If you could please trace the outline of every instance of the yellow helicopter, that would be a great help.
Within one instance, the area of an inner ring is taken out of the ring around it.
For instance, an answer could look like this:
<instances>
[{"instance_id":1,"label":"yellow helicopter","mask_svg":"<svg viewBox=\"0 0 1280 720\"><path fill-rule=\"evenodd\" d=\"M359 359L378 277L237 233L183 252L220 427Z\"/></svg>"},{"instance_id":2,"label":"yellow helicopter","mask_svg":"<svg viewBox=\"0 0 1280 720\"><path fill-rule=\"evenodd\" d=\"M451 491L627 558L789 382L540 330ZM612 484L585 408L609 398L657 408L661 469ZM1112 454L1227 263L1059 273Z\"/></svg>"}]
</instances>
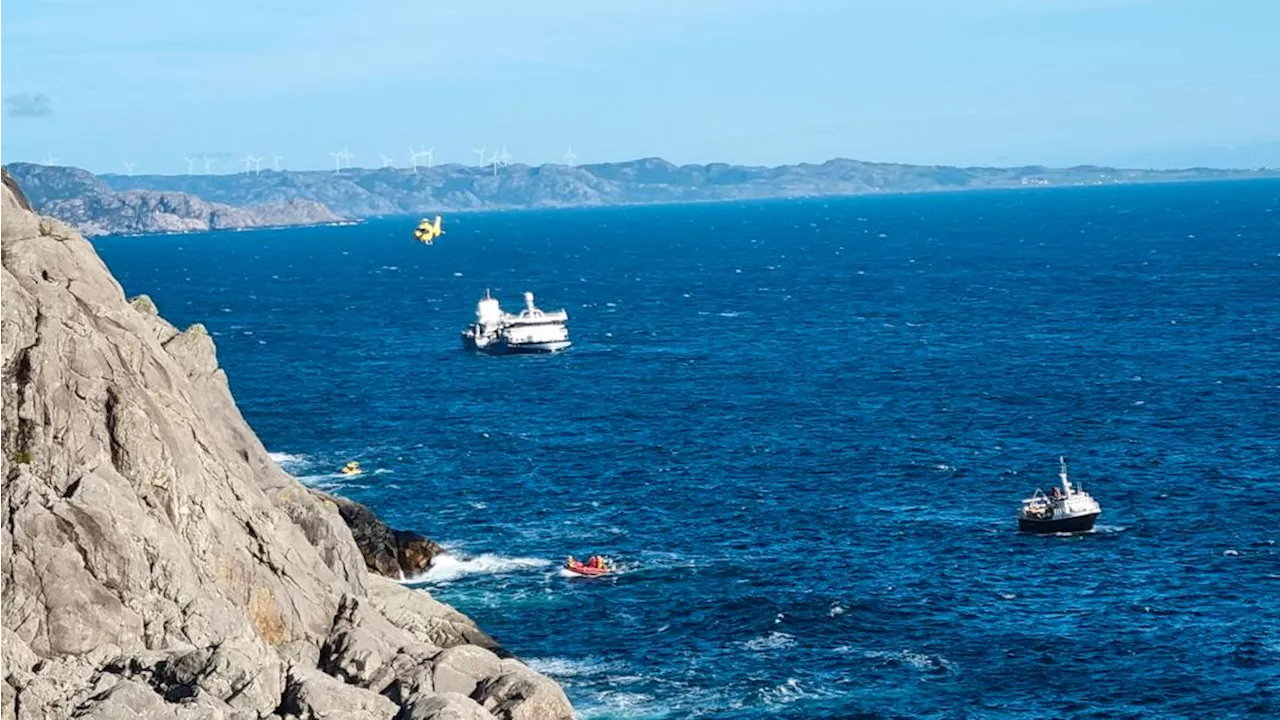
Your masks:
<instances>
[{"instance_id":1,"label":"yellow helicopter","mask_svg":"<svg viewBox=\"0 0 1280 720\"><path fill-rule=\"evenodd\" d=\"M425 218L419 223L414 232L414 235L417 240L427 245L431 245L435 239L444 234L441 226L442 220L441 216L437 215L433 223Z\"/></svg>"}]
</instances>

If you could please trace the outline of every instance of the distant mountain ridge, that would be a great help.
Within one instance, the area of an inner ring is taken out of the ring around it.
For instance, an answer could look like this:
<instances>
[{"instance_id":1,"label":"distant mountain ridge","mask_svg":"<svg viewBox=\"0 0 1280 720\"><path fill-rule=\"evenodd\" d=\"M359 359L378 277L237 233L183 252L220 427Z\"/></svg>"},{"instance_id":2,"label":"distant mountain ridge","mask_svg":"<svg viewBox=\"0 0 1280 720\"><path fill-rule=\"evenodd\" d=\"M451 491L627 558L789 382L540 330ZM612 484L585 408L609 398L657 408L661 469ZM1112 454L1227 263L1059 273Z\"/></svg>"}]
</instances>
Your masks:
<instances>
[{"instance_id":1,"label":"distant mountain ridge","mask_svg":"<svg viewBox=\"0 0 1280 720\"><path fill-rule=\"evenodd\" d=\"M82 170L15 163L9 167L41 211L56 215L81 187L101 195L103 187L116 193L145 192L180 193L232 208L275 207L282 203L311 202L341 216L354 218L439 211L694 202L1052 186L1068 186L1280 177L1280 169L1243 170L1196 168L1181 170L1149 170L1086 166L1063 168L1028 166L1010 168L927 166L834 159L823 163L760 167L720 163L678 166L658 157L630 161L570 166L556 164L483 167L448 164L429 168L346 169L335 171L267 171L218 175L93 175ZM105 209L99 206L75 208L87 222ZM55 170L69 174L64 181L38 177Z\"/></svg>"},{"instance_id":2,"label":"distant mountain ridge","mask_svg":"<svg viewBox=\"0 0 1280 720\"><path fill-rule=\"evenodd\" d=\"M1256 171L1196 169L1177 171L1126 170L1089 166L1060 169L1040 167L1000 168L967 168L875 163L841 159L819 163L756 168L719 163L679 166L659 158L577 166L549 164L540 166L512 165L497 169L451 164L425 169L343 169L339 174L331 171L266 171L256 174L169 176L102 176L115 189L177 190L233 206L298 197L323 203L338 213L354 217L437 211L705 201L917 192L1055 185L1078 185L1271 176L1279 174Z\"/></svg>"},{"instance_id":3,"label":"distant mountain ridge","mask_svg":"<svg viewBox=\"0 0 1280 720\"><path fill-rule=\"evenodd\" d=\"M206 201L192 194L174 190L130 189L117 191L97 176L82 169L17 163L6 167L19 182L31 185L30 201L37 211L57 218L74 226L85 236L200 231L218 229L325 224L344 220L320 203L302 198L238 205Z\"/></svg>"}]
</instances>

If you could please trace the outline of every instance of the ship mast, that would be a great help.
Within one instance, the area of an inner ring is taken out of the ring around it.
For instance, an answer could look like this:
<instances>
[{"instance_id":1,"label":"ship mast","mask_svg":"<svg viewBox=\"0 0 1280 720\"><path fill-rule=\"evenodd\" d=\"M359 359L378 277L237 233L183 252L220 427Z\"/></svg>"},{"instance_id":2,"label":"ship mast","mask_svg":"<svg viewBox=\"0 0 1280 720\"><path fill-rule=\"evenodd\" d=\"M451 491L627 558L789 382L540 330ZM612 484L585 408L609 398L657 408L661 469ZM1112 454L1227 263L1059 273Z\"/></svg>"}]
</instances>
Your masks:
<instances>
[{"instance_id":1,"label":"ship mast","mask_svg":"<svg viewBox=\"0 0 1280 720\"><path fill-rule=\"evenodd\" d=\"M1071 496L1072 492L1071 484L1068 478L1067 466L1064 456L1060 456L1060 471L1059 476L1066 496Z\"/></svg>"}]
</instances>

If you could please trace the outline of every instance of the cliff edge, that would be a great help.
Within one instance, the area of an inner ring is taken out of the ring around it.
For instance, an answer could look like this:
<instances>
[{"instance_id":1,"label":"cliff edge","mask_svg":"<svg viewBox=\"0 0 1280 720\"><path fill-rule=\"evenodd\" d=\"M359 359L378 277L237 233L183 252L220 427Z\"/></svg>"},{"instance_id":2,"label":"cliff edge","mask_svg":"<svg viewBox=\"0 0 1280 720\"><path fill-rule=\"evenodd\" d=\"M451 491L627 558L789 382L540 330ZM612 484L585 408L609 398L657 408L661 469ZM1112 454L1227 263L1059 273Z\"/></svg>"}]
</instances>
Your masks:
<instances>
[{"instance_id":1,"label":"cliff edge","mask_svg":"<svg viewBox=\"0 0 1280 720\"><path fill-rule=\"evenodd\" d=\"M560 686L500 652L495 642L455 609L366 570L366 561L336 505L314 495L275 465L237 410L208 333L198 323L181 332L162 318L145 295L130 302L88 242L61 221L35 215L6 173L2 197L3 451L3 685L3 720L46 718L229 720L275 717L306 719L403 720L457 719L550 720L573 717Z\"/></svg>"}]
</instances>

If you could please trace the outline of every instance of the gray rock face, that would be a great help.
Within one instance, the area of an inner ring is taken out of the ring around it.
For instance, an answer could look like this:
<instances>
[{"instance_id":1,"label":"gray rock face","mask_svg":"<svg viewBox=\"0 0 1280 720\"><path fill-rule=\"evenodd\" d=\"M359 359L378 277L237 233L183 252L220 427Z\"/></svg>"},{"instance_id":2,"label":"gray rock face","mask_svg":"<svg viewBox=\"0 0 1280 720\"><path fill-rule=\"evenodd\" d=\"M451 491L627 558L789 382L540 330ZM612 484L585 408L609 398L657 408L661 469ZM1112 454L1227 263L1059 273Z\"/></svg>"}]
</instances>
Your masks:
<instances>
[{"instance_id":1,"label":"gray rock face","mask_svg":"<svg viewBox=\"0 0 1280 720\"><path fill-rule=\"evenodd\" d=\"M0 178L2 178L3 184L8 189L14 198L14 202L21 208L25 210L32 210L30 203L16 181L10 174L6 168L0 168Z\"/></svg>"},{"instance_id":2,"label":"gray rock face","mask_svg":"<svg viewBox=\"0 0 1280 720\"><path fill-rule=\"evenodd\" d=\"M488 720L494 716L468 697L457 693L446 692L414 698L396 720Z\"/></svg>"},{"instance_id":3,"label":"gray rock face","mask_svg":"<svg viewBox=\"0 0 1280 720\"><path fill-rule=\"evenodd\" d=\"M245 720L282 714L302 718L389 718L434 698L435 665L446 649L469 645L496 651L497 644L455 609L370 573L338 509L316 497L273 463L236 408L209 335L200 324L181 331L165 321L145 295L129 302L89 244L65 223L32 214L5 180L2 211L3 435L2 609L4 678L0 716L5 720L81 717ZM499 717L571 718L571 709L558 685L511 660L502 660L471 692L472 703ZM508 679L514 672L523 681L516 702Z\"/></svg>"}]
</instances>

